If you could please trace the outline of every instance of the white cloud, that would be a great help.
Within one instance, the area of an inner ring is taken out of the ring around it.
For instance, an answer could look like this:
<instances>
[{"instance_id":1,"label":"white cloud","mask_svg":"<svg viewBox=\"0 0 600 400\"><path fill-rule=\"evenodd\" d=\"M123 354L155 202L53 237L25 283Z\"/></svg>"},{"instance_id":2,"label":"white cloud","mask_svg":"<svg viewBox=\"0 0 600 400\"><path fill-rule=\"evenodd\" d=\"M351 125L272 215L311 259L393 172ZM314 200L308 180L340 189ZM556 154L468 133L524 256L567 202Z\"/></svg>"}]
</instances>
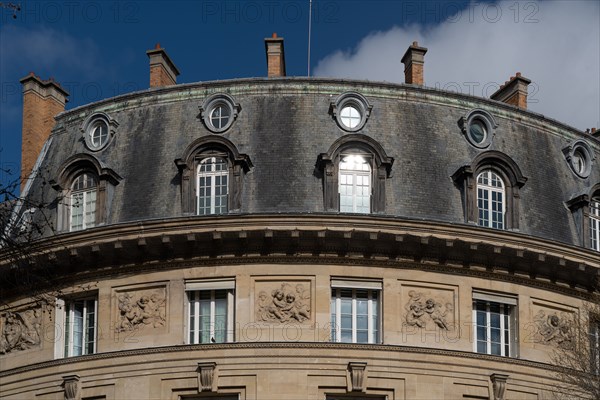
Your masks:
<instances>
[{"instance_id":1,"label":"white cloud","mask_svg":"<svg viewBox=\"0 0 600 400\"><path fill-rule=\"evenodd\" d=\"M471 7L435 26L413 25L393 28L384 32L374 32L362 39L352 51L337 51L319 61L314 71L316 76L340 77L395 82L404 82L403 65L400 60L409 44L415 40L428 49L425 59L425 82L427 86L473 94L477 96L489 97L497 87L518 71L534 82L530 88L529 109L582 129L600 126L600 2L578 1L516 2L512 0L489 5L473 3Z\"/></svg>"}]
</instances>

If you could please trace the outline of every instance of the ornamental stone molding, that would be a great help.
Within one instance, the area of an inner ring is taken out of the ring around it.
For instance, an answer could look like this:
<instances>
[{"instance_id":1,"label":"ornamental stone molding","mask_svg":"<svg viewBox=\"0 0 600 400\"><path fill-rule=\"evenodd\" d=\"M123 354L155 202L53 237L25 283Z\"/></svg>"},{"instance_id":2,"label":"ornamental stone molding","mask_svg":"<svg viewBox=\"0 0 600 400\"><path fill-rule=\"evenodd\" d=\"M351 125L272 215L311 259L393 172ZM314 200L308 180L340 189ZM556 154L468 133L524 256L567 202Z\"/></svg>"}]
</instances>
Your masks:
<instances>
[{"instance_id":1,"label":"ornamental stone molding","mask_svg":"<svg viewBox=\"0 0 600 400\"><path fill-rule=\"evenodd\" d=\"M349 378L349 386L352 392L365 392L366 388L366 370L367 362L351 362L348 364Z\"/></svg>"},{"instance_id":2,"label":"ornamental stone molding","mask_svg":"<svg viewBox=\"0 0 600 400\"><path fill-rule=\"evenodd\" d=\"M7 311L0 315L0 354L4 354L12 352L26 350L40 346L42 335L42 313L40 308L36 308L19 311Z\"/></svg>"},{"instance_id":3,"label":"ornamental stone molding","mask_svg":"<svg viewBox=\"0 0 600 400\"><path fill-rule=\"evenodd\" d=\"M74 374L70 375L63 376L63 381L62 385L64 389L64 400L81 400L81 384L79 375Z\"/></svg>"},{"instance_id":4,"label":"ornamental stone molding","mask_svg":"<svg viewBox=\"0 0 600 400\"><path fill-rule=\"evenodd\" d=\"M493 393L493 400L505 400L505 394L506 390L507 382L509 375L502 374L498 374L494 373L496 374L491 374L490 379L492 383Z\"/></svg>"},{"instance_id":5,"label":"ornamental stone molding","mask_svg":"<svg viewBox=\"0 0 600 400\"><path fill-rule=\"evenodd\" d=\"M198 363L198 392L214 392L216 388L215 372L216 362L204 362L202 363Z\"/></svg>"}]
</instances>

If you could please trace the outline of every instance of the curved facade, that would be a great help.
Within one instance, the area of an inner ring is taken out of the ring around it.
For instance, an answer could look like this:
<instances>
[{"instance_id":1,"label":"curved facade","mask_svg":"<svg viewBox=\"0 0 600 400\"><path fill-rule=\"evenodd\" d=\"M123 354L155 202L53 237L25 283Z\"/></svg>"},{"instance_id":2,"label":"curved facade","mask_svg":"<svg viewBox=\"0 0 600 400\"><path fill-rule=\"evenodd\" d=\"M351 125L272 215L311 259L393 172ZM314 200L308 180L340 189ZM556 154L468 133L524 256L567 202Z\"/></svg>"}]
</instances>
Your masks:
<instances>
[{"instance_id":1,"label":"curved facade","mask_svg":"<svg viewBox=\"0 0 600 400\"><path fill-rule=\"evenodd\" d=\"M21 271L48 272L50 286L5 285L2 320L1 393L2 398L94 399L149 398L453 399L457 398L544 399L561 380L550 360L553 350L574 343L575 324L593 294L600 264L598 249L599 139L553 120L503 102L407 85L328 79L275 77L175 85L120 96L60 113L26 190L33 204L49 203L45 209L30 209L29 225L43 227L42 236L20 260ZM6 252L2 262L6 277L15 258Z\"/></svg>"}]
</instances>

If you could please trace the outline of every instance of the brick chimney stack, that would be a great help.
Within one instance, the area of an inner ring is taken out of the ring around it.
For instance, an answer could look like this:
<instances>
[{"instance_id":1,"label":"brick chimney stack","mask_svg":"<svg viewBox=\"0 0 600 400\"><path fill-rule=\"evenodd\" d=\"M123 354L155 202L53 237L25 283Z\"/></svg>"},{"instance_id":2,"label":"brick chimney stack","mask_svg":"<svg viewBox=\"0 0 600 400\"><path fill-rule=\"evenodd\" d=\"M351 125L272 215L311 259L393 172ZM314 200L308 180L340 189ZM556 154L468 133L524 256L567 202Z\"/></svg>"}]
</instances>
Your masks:
<instances>
[{"instance_id":1,"label":"brick chimney stack","mask_svg":"<svg viewBox=\"0 0 600 400\"><path fill-rule=\"evenodd\" d=\"M422 85L424 84L424 56L427 52L427 48L421 47L418 44L415 40L409 47L402 58L401 62L405 65L404 74L405 72L405 83L409 84Z\"/></svg>"},{"instance_id":2,"label":"brick chimney stack","mask_svg":"<svg viewBox=\"0 0 600 400\"><path fill-rule=\"evenodd\" d=\"M272 38L265 38L265 46L267 62L268 72L268 77L282 77L286 76L284 45L283 38L277 37L277 33L273 33Z\"/></svg>"},{"instance_id":3,"label":"brick chimney stack","mask_svg":"<svg viewBox=\"0 0 600 400\"><path fill-rule=\"evenodd\" d=\"M30 74L20 80L22 85L23 97L22 147L21 168L21 190L23 190L27 179L31 174L41 150L44 144L50 135L55 123L54 117L65 109L65 105L69 96L68 92L64 89L52 78L46 81L42 80L31 71Z\"/></svg>"},{"instance_id":4,"label":"brick chimney stack","mask_svg":"<svg viewBox=\"0 0 600 400\"><path fill-rule=\"evenodd\" d=\"M528 86L532 81L522 76L520 72L516 72L516 76L512 77L494 93L490 97L491 99L499 101L525 109L527 109L527 104Z\"/></svg>"},{"instance_id":5,"label":"brick chimney stack","mask_svg":"<svg viewBox=\"0 0 600 400\"><path fill-rule=\"evenodd\" d=\"M181 74L165 51L165 49L161 48L158 42L155 47L155 48L146 52L149 58L150 66L150 87L160 87L176 85L177 76Z\"/></svg>"}]
</instances>

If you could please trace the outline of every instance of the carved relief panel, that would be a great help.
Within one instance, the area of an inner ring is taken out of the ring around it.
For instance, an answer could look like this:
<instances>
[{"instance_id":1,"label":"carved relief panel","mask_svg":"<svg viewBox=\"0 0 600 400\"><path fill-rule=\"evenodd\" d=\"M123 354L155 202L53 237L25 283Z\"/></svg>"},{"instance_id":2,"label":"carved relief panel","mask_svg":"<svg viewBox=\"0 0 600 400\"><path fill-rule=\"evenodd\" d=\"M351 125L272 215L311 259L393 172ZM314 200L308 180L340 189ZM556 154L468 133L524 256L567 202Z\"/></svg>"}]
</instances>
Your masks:
<instances>
[{"instance_id":1,"label":"carved relief panel","mask_svg":"<svg viewBox=\"0 0 600 400\"><path fill-rule=\"evenodd\" d=\"M113 298L114 300L113 315L115 319L115 330L117 333L122 332L142 330L155 330L159 329L163 330L166 328L167 308L167 289L165 284L160 286L149 286L115 290Z\"/></svg>"},{"instance_id":2,"label":"carved relief panel","mask_svg":"<svg viewBox=\"0 0 600 400\"><path fill-rule=\"evenodd\" d=\"M532 311L532 323L530 327L530 338L537 344L552 346L557 346L563 348L570 348L574 345L575 341L577 314L576 310L565 307L560 307L550 303L540 300L532 300L531 313Z\"/></svg>"},{"instance_id":3,"label":"carved relief panel","mask_svg":"<svg viewBox=\"0 0 600 400\"><path fill-rule=\"evenodd\" d=\"M306 279L264 280L259 278L255 280L254 287L254 320L257 322L263 322L276 324L295 323L310 323L313 319L313 307L312 280Z\"/></svg>"},{"instance_id":4,"label":"carved relief panel","mask_svg":"<svg viewBox=\"0 0 600 400\"><path fill-rule=\"evenodd\" d=\"M42 335L42 312L41 308L31 308L17 311L5 311L0 314L0 354L26 350L40 346Z\"/></svg>"},{"instance_id":5,"label":"carved relief panel","mask_svg":"<svg viewBox=\"0 0 600 400\"><path fill-rule=\"evenodd\" d=\"M455 329L458 318L455 304L456 294L456 289L451 287L445 287L441 285L418 285L410 283L404 283L402 286L402 294L401 298L403 310L401 310L403 326L431 330L440 329L446 331L450 331Z\"/></svg>"},{"instance_id":6,"label":"carved relief panel","mask_svg":"<svg viewBox=\"0 0 600 400\"><path fill-rule=\"evenodd\" d=\"M402 343L410 345L428 345L437 347L456 348L456 343L461 335L459 315L458 290L457 286L414 281L405 281L399 280L401 286L395 316L400 326Z\"/></svg>"}]
</instances>

